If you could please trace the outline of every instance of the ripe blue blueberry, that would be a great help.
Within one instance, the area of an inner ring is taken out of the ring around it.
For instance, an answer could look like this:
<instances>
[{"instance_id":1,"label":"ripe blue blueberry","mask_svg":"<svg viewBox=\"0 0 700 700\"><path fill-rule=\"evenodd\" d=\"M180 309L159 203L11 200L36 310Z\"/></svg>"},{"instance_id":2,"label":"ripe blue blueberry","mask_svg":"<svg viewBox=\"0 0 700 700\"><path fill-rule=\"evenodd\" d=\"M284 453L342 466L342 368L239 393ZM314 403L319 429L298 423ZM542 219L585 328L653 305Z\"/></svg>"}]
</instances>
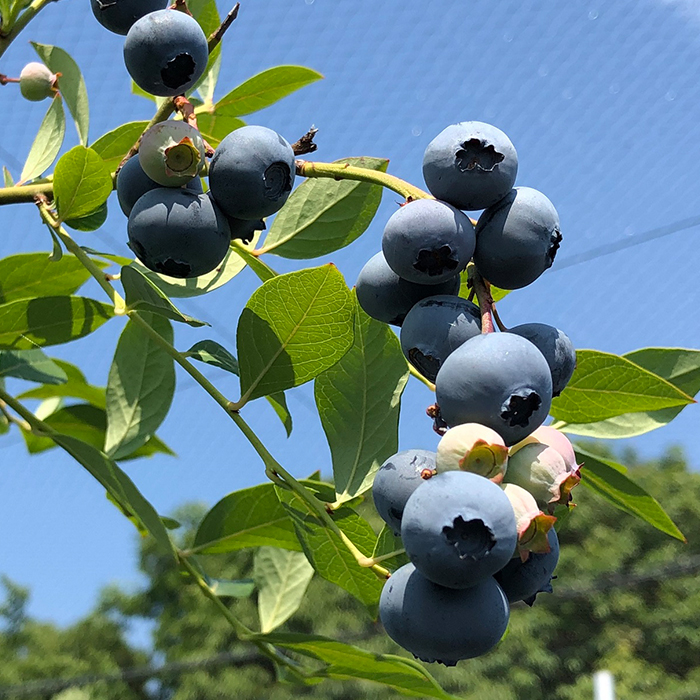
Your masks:
<instances>
[{"instance_id":1,"label":"ripe blue blueberry","mask_svg":"<svg viewBox=\"0 0 700 700\"><path fill-rule=\"evenodd\" d=\"M183 93L193 86L204 72L208 59L208 41L197 21L187 14L175 10L165 9L147 14L135 22L128 32L124 45L124 58L128 72L137 85L150 94L158 96L175 96Z\"/></svg>"},{"instance_id":2,"label":"ripe blue blueberry","mask_svg":"<svg viewBox=\"0 0 700 700\"><path fill-rule=\"evenodd\" d=\"M401 345L404 355L419 372L433 382L440 367L447 357L458 347L481 332L481 318L479 308L470 301L454 295L435 295L422 300L415 304L406 316L402 325L400 336Z\"/></svg>"},{"instance_id":3,"label":"ripe blue blueberry","mask_svg":"<svg viewBox=\"0 0 700 700\"><path fill-rule=\"evenodd\" d=\"M514 184L518 167L517 154L509 138L499 129L483 122L469 121L448 126L427 146L423 162L423 174L427 187L435 197L463 210L478 210L491 206L507 194Z\"/></svg>"},{"instance_id":4,"label":"ripe blue blueberry","mask_svg":"<svg viewBox=\"0 0 700 700\"><path fill-rule=\"evenodd\" d=\"M456 295L460 285L460 279L458 275L438 285L423 285L410 282L401 278L388 266L382 252L379 252L370 259L361 270L355 286L359 305L369 316L384 323L401 326L407 314L415 304L424 298L438 294Z\"/></svg>"},{"instance_id":5,"label":"ripe blue blueberry","mask_svg":"<svg viewBox=\"0 0 700 700\"><path fill-rule=\"evenodd\" d=\"M386 582L380 598L379 615L386 632L398 644L424 662L437 662L453 667L458 661L483 655L499 642L506 630L509 618L509 608L505 595L492 576L487 577L469 588L456 590L437 585L423 577L410 562L398 569Z\"/></svg>"},{"instance_id":6,"label":"ripe blue blueberry","mask_svg":"<svg viewBox=\"0 0 700 700\"><path fill-rule=\"evenodd\" d=\"M108 30L121 35L126 35L133 24L139 19L149 13L164 9L168 5L168 0L91 0L92 11L98 21Z\"/></svg>"},{"instance_id":7,"label":"ripe blue blueberry","mask_svg":"<svg viewBox=\"0 0 700 700\"><path fill-rule=\"evenodd\" d=\"M518 557L514 558L500 571L496 573L494 577L501 586L509 602L523 601L531 606L539 592L552 592L551 579L559 558L559 542L555 529L551 528L547 535L550 551L546 553L530 553L528 559L524 562Z\"/></svg>"},{"instance_id":8,"label":"ripe blue blueberry","mask_svg":"<svg viewBox=\"0 0 700 700\"><path fill-rule=\"evenodd\" d=\"M485 477L470 472L458 471L446 471L423 482L408 499L402 516L401 535L408 556L421 574L433 582L451 588L466 588L502 569L514 554L518 539L514 512L509 500L500 487Z\"/></svg>"},{"instance_id":9,"label":"ripe blue blueberry","mask_svg":"<svg viewBox=\"0 0 700 700\"><path fill-rule=\"evenodd\" d=\"M562 239L558 214L549 199L537 190L525 187L519 187L513 189L500 201L484 211L477 222L474 261L479 272L490 282L504 289L517 289L527 286L552 265Z\"/></svg>"},{"instance_id":10,"label":"ripe blue blueberry","mask_svg":"<svg viewBox=\"0 0 700 700\"><path fill-rule=\"evenodd\" d=\"M247 220L257 220L275 213L283 206L291 192L295 177L295 157L291 146L282 136L270 129L260 126L245 126L230 133L221 141L211 161L209 172L209 183L213 197L227 216Z\"/></svg>"},{"instance_id":11,"label":"ripe blue blueberry","mask_svg":"<svg viewBox=\"0 0 700 700\"><path fill-rule=\"evenodd\" d=\"M576 366L576 352L572 343L568 336L557 328L541 323L531 323L520 325L510 329L509 332L522 336L534 344L544 356L548 363L552 374L553 396L558 396L568 383L572 376Z\"/></svg>"},{"instance_id":12,"label":"ripe blue blueberry","mask_svg":"<svg viewBox=\"0 0 700 700\"><path fill-rule=\"evenodd\" d=\"M399 452L386 460L379 469L375 477L372 488L374 503L378 513L396 535L400 534L402 517L405 505L409 497L424 481L423 475L434 471L436 467L435 460L435 452L419 449L412 449Z\"/></svg>"},{"instance_id":13,"label":"ripe blue blueberry","mask_svg":"<svg viewBox=\"0 0 700 700\"><path fill-rule=\"evenodd\" d=\"M469 218L459 210L444 202L426 199L419 199L406 203L392 215L385 226L382 241L382 250L389 266L402 278L418 284L436 284L447 280L465 269L473 254L475 245L474 228Z\"/></svg>"},{"instance_id":14,"label":"ripe blue blueberry","mask_svg":"<svg viewBox=\"0 0 700 700\"><path fill-rule=\"evenodd\" d=\"M122 167L117 175L116 188L118 200L123 213L128 217L135 203L147 192L162 186L147 176L141 166L138 157L132 157ZM200 178L196 177L187 183L186 188L200 195L203 191Z\"/></svg>"},{"instance_id":15,"label":"ripe blue blueberry","mask_svg":"<svg viewBox=\"0 0 700 700\"><path fill-rule=\"evenodd\" d=\"M239 239L245 244L252 241L257 231L263 231L267 228L264 219L254 220L242 220L231 217L227 217L231 233L231 239Z\"/></svg>"},{"instance_id":16,"label":"ripe blue blueberry","mask_svg":"<svg viewBox=\"0 0 700 700\"><path fill-rule=\"evenodd\" d=\"M543 423L548 414L552 396L552 381L549 366L541 352L527 340L512 333L489 333L474 337L459 347L445 360L436 377L436 398L442 419L451 427L464 423L479 423L491 428L501 435L507 445L513 445L527 436Z\"/></svg>"},{"instance_id":17,"label":"ripe blue blueberry","mask_svg":"<svg viewBox=\"0 0 700 700\"><path fill-rule=\"evenodd\" d=\"M150 269L169 276L181 278L196 277L210 272L223 260L229 248L230 232L227 221L208 194L198 194L182 188L160 188L149 191L138 200L131 211L128 223L129 245L141 262Z\"/></svg>"}]
</instances>

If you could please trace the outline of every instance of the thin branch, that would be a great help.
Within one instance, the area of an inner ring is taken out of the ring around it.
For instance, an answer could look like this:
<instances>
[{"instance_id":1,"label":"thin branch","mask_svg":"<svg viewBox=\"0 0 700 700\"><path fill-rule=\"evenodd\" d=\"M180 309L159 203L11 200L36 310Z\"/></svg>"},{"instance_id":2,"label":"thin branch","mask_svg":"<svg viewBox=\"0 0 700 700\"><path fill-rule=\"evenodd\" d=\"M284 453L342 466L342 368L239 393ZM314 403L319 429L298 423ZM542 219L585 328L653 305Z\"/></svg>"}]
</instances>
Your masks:
<instances>
[{"instance_id":1,"label":"thin branch","mask_svg":"<svg viewBox=\"0 0 700 700\"><path fill-rule=\"evenodd\" d=\"M295 156L304 155L316 151L318 147L313 141L318 129L313 127L297 141L291 145Z\"/></svg>"},{"instance_id":2,"label":"thin branch","mask_svg":"<svg viewBox=\"0 0 700 700\"><path fill-rule=\"evenodd\" d=\"M221 41L224 35L236 18L237 18L240 6L238 1L221 24L211 35L208 40L208 46L209 54L211 54L216 47Z\"/></svg>"},{"instance_id":3,"label":"thin branch","mask_svg":"<svg viewBox=\"0 0 700 700\"><path fill-rule=\"evenodd\" d=\"M509 330L502 321L496 308L495 302L493 303L491 308L495 322L501 332L506 332Z\"/></svg>"},{"instance_id":4,"label":"thin branch","mask_svg":"<svg viewBox=\"0 0 700 700\"><path fill-rule=\"evenodd\" d=\"M3 74L0 74L0 85L5 85L11 83L19 83L21 79L17 78L11 78Z\"/></svg>"},{"instance_id":5,"label":"thin branch","mask_svg":"<svg viewBox=\"0 0 700 700\"><path fill-rule=\"evenodd\" d=\"M193 16L187 5L186 0L175 0L169 9L177 10L182 12L192 17Z\"/></svg>"},{"instance_id":6,"label":"thin branch","mask_svg":"<svg viewBox=\"0 0 700 700\"><path fill-rule=\"evenodd\" d=\"M189 100L183 95L173 98L174 105L176 109L182 116L184 121L198 131L199 131L195 109ZM205 148L205 155L211 158L214 154L214 149L208 144L206 140L202 138Z\"/></svg>"}]
</instances>

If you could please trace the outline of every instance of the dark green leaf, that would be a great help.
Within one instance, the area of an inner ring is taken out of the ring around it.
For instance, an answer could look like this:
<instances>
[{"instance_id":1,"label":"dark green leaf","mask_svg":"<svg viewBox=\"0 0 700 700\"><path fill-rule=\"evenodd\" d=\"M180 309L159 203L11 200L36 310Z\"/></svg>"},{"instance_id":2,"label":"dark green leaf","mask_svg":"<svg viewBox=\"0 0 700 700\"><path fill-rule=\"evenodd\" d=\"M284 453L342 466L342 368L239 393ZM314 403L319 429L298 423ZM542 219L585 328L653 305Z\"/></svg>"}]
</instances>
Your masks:
<instances>
[{"instance_id":1,"label":"dark green leaf","mask_svg":"<svg viewBox=\"0 0 700 700\"><path fill-rule=\"evenodd\" d=\"M139 121L135 122L128 122L102 136L92 144L92 149L102 157L110 171L114 171L128 151L134 144L148 125L148 121Z\"/></svg>"},{"instance_id":2,"label":"dark green leaf","mask_svg":"<svg viewBox=\"0 0 700 700\"><path fill-rule=\"evenodd\" d=\"M109 374L106 397L107 431L104 446L105 453L116 459L126 456L146 443L159 427L169 411L175 389L175 372L173 359L138 325L129 320L119 339ZM143 314L144 320L169 343L173 343L173 332L169 320L156 315Z\"/></svg>"},{"instance_id":3,"label":"dark green leaf","mask_svg":"<svg viewBox=\"0 0 700 700\"><path fill-rule=\"evenodd\" d=\"M355 301L354 344L341 360L317 377L315 384L315 398L324 431L331 449L335 485L339 501L344 502L370 488L375 474L385 459L398 451L398 424L401 396L409 377L407 365L397 336L387 325L371 318L359 307Z\"/></svg>"},{"instance_id":4,"label":"dark green leaf","mask_svg":"<svg viewBox=\"0 0 700 700\"><path fill-rule=\"evenodd\" d=\"M121 281L125 291L127 308L133 310L152 312L173 320L195 327L203 326L208 324L181 313L161 290L133 265L121 267Z\"/></svg>"},{"instance_id":5,"label":"dark green leaf","mask_svg":"<svg viewBox=\"0 0 700 700\"><path fill-rule=\"evenodd\" d=\"M27 398L34 399L47 399L57 397L67 397L80 399L105 410L106 401L104 388L90 385L85 378L79 368L63 360L53 359L54 364L58 366L67 378L66 382L58 385L42 386L31 389L21 394L18 398L23 399Z\"/></svg>"},{"instance_id":6,"label":"dark green leaf","mask_svg":"<svg viewBox=\"0 0 700 700\"><path fill-rule=\"evenodd\" d=\"M36 137L31 146L30 151L20 176L20 183L30 181L39 176L51 166L60 151L65 134L65 117L61 96L57 94L53 99L43 119Z\"/></svg>"},{"instance_id":7,"label":"dark green leaf","mask_svg":"<svg viewBox=\"0 0 700 700\"><path fill-rule=\"evenodd\" d=\"M381 200L383 190L382 186L351 180L337 180L322 178L309 178L296 188L274 220L260 252L272 252L283 257L298 259L315 258L335 251L350 244L366 230L375 215ZM343 159L337 162L385 173L389 160L364 157Z\"/></svg>"},{"instance_id":8,"label":"dark green leaf","mask_svg":"<svg viewBox=\"0 0 700 700\"><path fill-rule=\"evenodd\" d=\"M97 210L80 218L67 220L64 222L67 226L75 230L90 232L98 229L105 223L108 213L108 209L105 201Z\"/></svg>"},{"instance_id":9,"label":"dark green leaf","mask_svg":"<svg viewBox=\"0 0 700 700\"><path fill-rule=\"evenodd\" d=\"M373 558L382 557L393 553L397 553L396 555L380 561L381 565L393 570L397 569L410 561L408 556L403 549L403 544L401 538L395 535L391 529L385 524L377 539L376 545L372 555Z\"/></svg>"},{"instance_id":10,"label":"dark green leaf","mask_svg":"<svg viewBox=\"0 0 700 700\"><path fill-rule=\"evenodd\" d=\"M39 349L20 351L8 351L0 352L0 376L11 376L29 381L52 385L65 384L68 378L64 370Z\"/></svg>"},{"instance_id":11,"label":"dark green leaf","mask_svg":"<svg viewBox=\"0 0 700 700\"><path fill-rule=\"evenodd\" d=\"M104 204L112 189L112 179L108 168L102 159L94 150L80 146L76 146L61 157L56 166L54 177L54 193L61 221L80 218L93 213Z\"/></svg>"},{"instance_id":12,"label":"dark green leaf","mask_svg":"<svg viewBox=\"0 0 700 700\"><path fill-rule=\"evenodd\" d=\"M72 296L57 296L32 299L22 299L4 304L0 306L0 350L23 350L65 343L85 336L92 332L113 316L113 307L88 298Z\"/></svg>"},{"instance_id":13,"label":"dark green leaf","mask_svg":"<svg viewBox=\"0 0 700 700\"><path fill-rule=\"evenodd\" d=\"M212 554L228 552L244 548L269 545L299 551L301 547L294 533L293 525L277 496L273 484L268 483L229 494L216 504L205 517L198 529L192 551L203 554Z\"/></svg>"},{"instance_id":14,"label":"dark green leaf","mask_svg":"<svg viewBox=\"0 0 700 700\"><path fill-rule=\"evenodd\" d=\"M581 483L597 493L618 508L643 520L662 532L682 541L686 541L684 536L656 500L629 478L624 472L624 467L576 446L577 462L584 464L581 470Z\"/></svg>"},{"instance_id":15,"label":"dark green leaf","mask_svg":"<svg viewBox=\"0 0 700 700\"><path fill-rule=\"evenodd\" d=\"M38 55L53 73L59 74L58 88L75 122L81 144L86 146L88 142L89 114L89 109L87 92L84 80L78 65L67 52L58 47L31 42Z\"/></svg>"},{"instance_id":16,"label":"dark green leaf","mask_svg":"<svg viewBox=\"0 0 700 700\"><path fill-rule=\"evenodd\" d=\"M268 395L265 397L270 404L282 423L286 432L288 438L291 434L293 429L293 421L287 405L286 397L283 391Z\"/></svg>"},{"instance_id":17,"label":"dark green leaf","mask_svg":"<svg viewBox=\"0 0 700 700\"><path fill-rule=\"evenodd\" d=\"M224 347L212 340L204 340L198 342L185 353L186 357L192 358L230 372L237 376L239 375L239 369L238 362L234 356Z\"/></svg>"},{"instance_id":18,"label":"dark green leaf","mask_svg":"<svg viewBox=\"0 0 700 700\"><path fill-rule=\"evenodd\" d=\"M312 379L338 361L349 349L353 340L353 300L340 272L331 264L278 276L266 282L253 293L240 317L237 332L238 357L241 374L242 399L252 399L296 386Z\"/></svg>"}]
</instances>

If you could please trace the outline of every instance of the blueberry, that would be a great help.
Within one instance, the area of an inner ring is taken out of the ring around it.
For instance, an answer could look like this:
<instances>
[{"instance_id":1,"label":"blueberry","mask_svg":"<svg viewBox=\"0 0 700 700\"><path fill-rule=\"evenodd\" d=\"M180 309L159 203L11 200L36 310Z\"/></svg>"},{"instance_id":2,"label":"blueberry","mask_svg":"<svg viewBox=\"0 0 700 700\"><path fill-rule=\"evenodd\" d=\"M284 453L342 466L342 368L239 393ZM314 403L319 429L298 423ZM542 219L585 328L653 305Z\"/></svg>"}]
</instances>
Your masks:
<instances>
[{"instance_id":1,"label":"blueberry","mask_svg":"<svg viewBox=\"0 0 700 700\"><path fill-rule=\"evenodd\" d=\"M123 213L128 217L136 201L147 192L162 186L147 176L140 165L138 157L132 157L122 167L117 176L116 187L118 200ZM187 183L186 188L198 194L203 192L201 179L197 177Z\"/></svg>"},{"instance_id":2,"label":"blueberry","mask_svg":"<svg viewBox=\"0 0 700 700\"><path fill-rule=\"evenodd\" d=\"M436 397L442 419L451 427L464 423L479 423L491 428L501 435L507 445L512 445L523 439L543 423L549 411L552 395L551 371L543 355L532 343L517 335L509 333L489 333L474 337L459 347L445 360L436 377Z\"/></svg>"},{"instance_id":3,"label":"blueberry","mask_svg":"<svg viewBox=\"0 0 700 700\"><path fill-rule=\"evenodd\" d=\"M517 532L514 512L509 500L500 487L483 476L463 471L446 471L423 482L408 499L402 516L401 535L408 556L421 574L435 583L451 588L463 588L471 586L501 569L513 556L517 543Z\"/></svg>"},{"instance_id":4,"label":"blueberry","mask_svg":"<svg viewBox=\"0 0 700 700\"><path fill-rule=\"evenodd\" d=\"M474 251L475 242L473 225L467 216L447 203L428 199L422 199L409 202L396 211L390 218L385 227L382 240L382 249L388 265L402 278L418 284L437 284L445 281L465 269Z\"/></svg>"},{"instance_id":5,"label":"blueberry","mask_svg":"<svg viewBox=\"0 0 700 700\"><path fill-rule=\"evenodd\" d=\"M490 282L504 289L517 289L527 286L552 265L562 240L558 214L549 199L537 190L525 187L513 188L501 201L484 211L477 222L474 261L479 272Z\"/></svg>"},{"instance_id":6,"label":"blueberry","mask_svg":"<svg viewBox=\"0 0 700 700\"><path fill-rule=\"evenodd\" d=\"M403 321L400 335L401 347L407 359L430 381L434 381L440 367L453 350L481 332L481 318L479 308L468 300L452 295L435 295L422 300L415 304L408 313Z\"/></svg>"},{"instance_id":7,"label":"blueberry","mask_svg":"<svg viewBox=\"0 0 700 700\"><path fill-rule=\"evenodd\" d=\"M168 5L168 0L91 0L92 11L98 21L107 29L117 34L126 35L133 24L139 19L149 13L164 9Z\"/></svg>"},{"instance_id":8,"label":"blueberry","mask_svg":"<svg viewBox=\"0 0 700 700\"><path fill-rule=\"evenodd\" d=\"M128 223L129 245L141 262L150 269L169 276L181 278L197 277L213 270L224 258L229 248L230 232L227 221L208 194L198 194L182 188L160 188L149 191L138 200L131 211Z\"/></svg>"},{"instance_id":9,"label":"blueberry","mask_svg":"<svg viewBox=\"0 0 700 700\"><path fill-rule=\"evenodd\" d=\"M195 19L180 11L165 9L147 14L135 22L128 32L124 45L124 57L127 69L135 83L149 94L166 97L179 95L193 87L205 70L208 59L208 43L203 31Z\"/></svg>"},{"instance_id":10,"label":"blueberry","mask_svg":"<svg viewBox=\"0 0 700 700\"><path fill-rule=\"evenodd\" d=\"M457 590L442 587L427 580L410 563L401 567L389 578L382 591L379 606L379 615L386 632L398 644L425 662L437 662L453 667L458 661L483 655L495 646L505 633L509 618L509 608L505 595L493 577L488 577L469 588Z\"/></svg>"},{"instance_id":11,"label":"blueberry","mask_svg":"<svg viewBox=\"0 0 700 700\"><path fill-rule=\"evenodd\" d=\"M520 325L510 329L509 332L522 336L534 344L544 356L548 363L552 374L553 396L558 396L568 383L572 376L576 366L576 352L571 341L567 335L557 328L541 323L531 323Z\"/></svg>"},{"instance_id":12,"label":"blueberry","mask_svg":"<svg viewBox=\"0 0 700 700\"><path fill-rule=\"evenodd\" d=\"M358 302L362 308L369 316L385 323L401 326L407 314L416 303L427 297L439 294L457 295L460 285L460 277L456 276L439 285L423 285L410 282L401 278L388 266L382 252L379 252L369 260L361 270L356 283L356 290Z\"/></svg>"},{"instance_id":13,"label":"blueberry","mask_svg":"<svg viewBox=\"0 0 700 700\"><path fill-rule=\"evenodd\" d=\"M438 445L436 456L436 470L441 473L446 471L461 470L475 473L495 481L501 481L507 467L508 449L500 435L490 428L476 423L465 423L451 428L444 433Z\"/></svg>"},{"instance_id":14,"label":"blueberry","mask_svg":"<svg viewBox=\"0 0 700 700\"><path fill-rule=\"evenodd\" d=\"M189 124L182 121L169 120L154 125L145 131L141 139L138 156L141 166L146 174L161 186L174 187L185 185L199 174L205 163L205 146L200 132Z\"/></svg>"},{"instance_id":15,"label":"blueberry","mask_svg":"<svg viewBox=\"0 0 700 700\"><path fill-rule=\"evenodd\" d=\"M450 203L459 209L476 210L491 206L507 194L514 184L518 167L517 154L509 138L500 129L482 122L470 121L448 126L427 146L423 162L423 174L427 187L436 198Z\"/></svg>"},{"instance_id":16,"label":"blueberry","mask_svg":"<svg viewBox=\"0 0 700 700\"><path fill-rule=\"evenodd\" d=\"M253 239L257 231L262 231L266 229L266 225L264 219L252 220L242 220L231 217L227 217L231 233L231 239L239 239L245 244L250 243Z\"/></svg>"},{"instance_id":17,"label":"blueberry","mask_svg":"<svg viewBox=\"0 0 700 700\"><path fill-rule=\"evenodd\" d=\"M295 177L295 157L291 145L277 132L262 126L244 126L230 133L221 141L211 161L209 173L209 183L213 197L227 216L247 220L257 220L275 213L283 206L291 192Z\"/></svg>"},{"instance_id":18,"label":"blueberry","mask_svg":"<svg viewBox=\"0 0 700 700\"><path fill-rule=\"evenodd\" d=\"M424 481L422 476L426 471L431 472L435 471L435 452L419 449L413 449L400 452L387 459L378 470L373 483L372 492L374 503L378 513L396 535L400 534L402 517L405 505L409 497Z\"/></svg>"},{"instance_id":19,"label":"blueberry","mask_svg":"<svg viewBox=\"0 0 700 700\"><path fill-rule=\"evenodd\" d=\"M493 576L502 588L509 602L525 601L529 606L534 603L537 592L552 592L551 579L559 558L559 541L555 530L551 527L547 536L550 547L549 553L531 553L525 563L518 557L514 558L500 571Z\"/></svg>"},{"instance_id":20,"label":"blueberry","mask_svg":"<svg viewBox=\"0 0 700 700\"><path fill-rule=\"evenodd\" d=\"M20 92L24 98L30 101L40 101L54 95L56 91L56 82L58 76L54 74L43 64L39 62L29 62L22 70L20 74L19 81Z\"/></svg>"}]
</instances>

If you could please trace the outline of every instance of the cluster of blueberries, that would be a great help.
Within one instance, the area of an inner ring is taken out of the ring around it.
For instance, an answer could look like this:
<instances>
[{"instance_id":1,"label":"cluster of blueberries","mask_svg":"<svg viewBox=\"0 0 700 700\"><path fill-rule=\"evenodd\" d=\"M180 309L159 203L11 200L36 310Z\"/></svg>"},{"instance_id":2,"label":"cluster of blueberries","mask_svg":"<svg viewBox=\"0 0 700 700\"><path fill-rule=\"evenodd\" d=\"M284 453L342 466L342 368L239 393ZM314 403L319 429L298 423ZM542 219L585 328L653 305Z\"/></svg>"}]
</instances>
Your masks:
<instances>
[{"instance_id":1,"label":"cluster of blueberries","mask_svg":"<svg viewBox=\"0 0 700 700\"><path fill-rule=\"evenodd\" d=\"M562 331L546 324L530 323L500 332L482 332L483 309L459 296L460 274L471 261L488 296L488 282L508 290L526 287L551 266L561 241L558 214L549 199L535 189L514 186L518 166L516 151L508 137L496 127L480 122L464 122L447 127L428 145L423 162L424 179L434 199L410 200L391 216L384 229L381 251L364 266L355 285L360 306L373 318L400 327L400 343L407 360L435 386L437 404L429 409L441 438L436 454L419 448L400 452L383 463L373 483L373 498L379 514L402 542L410 561L391 575L380 599L380 617L389 636L420 659L450 665L485 653L501 640L509 620L509 604L522 601L531 605L539 591L551 591L550 583L560 550L554 526L554 507L569 505L571 490L581 478L572 445L562 433L544 424L553 398L563 390L575 370L576 353L570 340ZM475 226L463 211L483 210Z\"/></svg>"},{"instance_id":2,"label":"cluster of blueberries","mask_svg":"<svg viewBox=\"0 0 700 700\"><path fill-rule=\"evenodd\" d=\"M291 193L295 176L295 156L291 145L273 130L259 126L245 126L228 134L213 153L208 172L208 192L204 192L200 175L205 168L208 148L199 131L185 121L169 120L150 127L143 135L137 156L130 158L119 171L116 184L119 203L128 220L129 246L144 265L153 271L177 278L197 277L213 270L223 261L232 239L250 240L255 231L265 229L264 218L279 211ZM197 21L187 14L173 9L166 9L164 0L91 0L93 12L102 25L116 33L125 35L124 56L127 69L135 83L148 93L158 96L178 96L194 86L204 72L208 58L208 41Z\"/></svg>"}]
</instances>

